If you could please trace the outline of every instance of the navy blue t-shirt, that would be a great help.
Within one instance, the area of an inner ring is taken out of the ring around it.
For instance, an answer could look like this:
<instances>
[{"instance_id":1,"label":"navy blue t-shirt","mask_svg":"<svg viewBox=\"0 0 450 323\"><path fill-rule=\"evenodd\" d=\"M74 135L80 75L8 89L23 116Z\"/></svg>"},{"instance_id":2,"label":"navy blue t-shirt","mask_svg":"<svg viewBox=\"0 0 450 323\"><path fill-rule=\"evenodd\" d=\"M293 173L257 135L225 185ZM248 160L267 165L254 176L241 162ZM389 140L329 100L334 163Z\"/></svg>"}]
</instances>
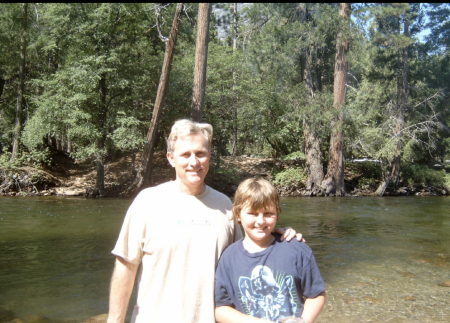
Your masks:
<instances>
[{"instance_id":1,"label":"navy blue t-shirt","mask_svg":"<svg viewBox=\"0 0 450 323\"><path fill-rule=\"evenodd\" d=\"M272 233L275 237L274 242L262 252L250 253L244 248L242 239L229 246L223 253L219 261L215 278L215 306L230 306L245 314L278 322L281 318L289 316L301 317L304 301L303 297L314 298L325 291L325 284L316 263L312 250L304 243L299 242L295 239L290 242L280 240L281 235Z\"/></svg>"}]
</instances>

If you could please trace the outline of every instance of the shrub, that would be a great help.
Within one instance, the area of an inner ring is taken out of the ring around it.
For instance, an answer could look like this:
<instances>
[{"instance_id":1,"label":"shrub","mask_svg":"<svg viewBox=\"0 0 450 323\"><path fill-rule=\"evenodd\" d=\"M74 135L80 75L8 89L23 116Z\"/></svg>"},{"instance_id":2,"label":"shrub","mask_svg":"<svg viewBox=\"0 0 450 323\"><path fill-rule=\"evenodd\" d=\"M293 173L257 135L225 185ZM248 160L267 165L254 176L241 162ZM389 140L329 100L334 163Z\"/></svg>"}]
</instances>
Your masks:
<instances>
[{"instance_id":1,"label":"shrub","mask_svg":"<svg viewBox=\"0 0 450 323\"><path fill-rule=\"evenodd\" d=\"M449 187L449 177L445 170L435 170L430 168L425 165L415 164L403 164L400 176L405 183L409 186L416 186L420 187L429 186L445 186Z\"/></svg>"},{"instance_id":2,"label":"shrub","mask_svg":"<svg viewBox=\"0 0 450 323\"><path fill-rule=\"evenodd\" d=\"M306 160L306 157L304 153L300 151L296 151L280 158L283 160Z\"/></svg>"},{"instance_id":3,"label":"shrub","mask_svg":"<svg viewBox=\"0 0 450 323\"><path fill-rule=\"evenodd\" d=\"M285 187L289 188L292 187L297 188L303 186L305 181L306 181L306 177L304 173L303 168L299 167L295 168L291 168L284 170L278 171L273 173L274 177L273 184L278 187Z\"/></svg>"},{"instance_id":4,"label":"shrub","mask_svg":"<svg viewBox=\"0 0 450 323\"><path fill-rule=\"evenodd\" d=\"M376 189L379 184L378 184L374 178L361 177L358 181L357 187L361 189Z\"/></svg>"}]
</instances>

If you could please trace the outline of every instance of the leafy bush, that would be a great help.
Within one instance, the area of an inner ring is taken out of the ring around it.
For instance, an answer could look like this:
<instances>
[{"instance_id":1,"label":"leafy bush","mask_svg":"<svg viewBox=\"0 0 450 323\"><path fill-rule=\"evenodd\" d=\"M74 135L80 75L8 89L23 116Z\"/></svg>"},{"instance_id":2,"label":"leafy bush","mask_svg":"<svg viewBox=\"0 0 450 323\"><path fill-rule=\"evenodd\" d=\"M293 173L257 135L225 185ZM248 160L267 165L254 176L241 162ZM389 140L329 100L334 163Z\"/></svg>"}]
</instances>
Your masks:
<instances>
[{"instance_id":1,"label":"leafy bush","mask_svg":"<svg viewBox=\"0 0 450 323\"><path fill-rule=\"evenodd\" d=\"M300 151L296 151L282 157L281 159L284 160L306 160L306 157L304 153Z\"/></svg>"},{"instance_id":2,"label":"leafy bush","mask_svg":"<svg viewBox=\"0 0 450 323\"><path fill-rule=\"evenodd\" d=\"M425 165L415 164L404 164L401 171L401 175L402 179L407 185L412 186L445 186L450 188L450 179L448 174L443 170L435 170L430 168Z\"/></svg>"},{"instance_id":3,"label":"leafy bush","mask_svg":"<svg viewBox=\"0 0 450 323\"><path fill-rule=\"evenodd\" d=\"M348 170L353 173L360 175L364 178L369 179L380 179L381 177L381 169L380 164L375 162L369 161L365 161L363 162L346 162L345 166L347 170Z\"/></svg>"},{"instance_id":4,"label":"leafy bush","mask_svg":"<svg viewBox=\"0 0 450 323\"><path fill-rule=\"evenodd\" d=\"M20 157L13 161L10 161L11 155L13 155L9 152L5 152L1 154L0 155L0 169L9 170L14 170L18 169L21 165L23 161L23 156L18 156Z\"/></svg>"},{"instance_id":5,"label":"leafy bush","mask_svg":"<svg viewBox=\"0 0 450 323\"><path fill-rule=\"evenodd\" d=\"M357 187L361 189L376 189L378 185L378 184L374 178L371 178L363 177L358 180L358 184Z\"/></svg>"},{"instance_id":6,"label":"leafy bush","mask_svg":"<svg viewBox=\"0 0 450 323\"><path fill-rule=\"evenodd\" d=\"M304 173L303 168L300 167L296 168L291 168L284 170L279 171L274 173L274 177L273 184L278 187L293 187L298 188L296 187L304 186L304 183L307 179Z\"/></svg>"}]
</instances>

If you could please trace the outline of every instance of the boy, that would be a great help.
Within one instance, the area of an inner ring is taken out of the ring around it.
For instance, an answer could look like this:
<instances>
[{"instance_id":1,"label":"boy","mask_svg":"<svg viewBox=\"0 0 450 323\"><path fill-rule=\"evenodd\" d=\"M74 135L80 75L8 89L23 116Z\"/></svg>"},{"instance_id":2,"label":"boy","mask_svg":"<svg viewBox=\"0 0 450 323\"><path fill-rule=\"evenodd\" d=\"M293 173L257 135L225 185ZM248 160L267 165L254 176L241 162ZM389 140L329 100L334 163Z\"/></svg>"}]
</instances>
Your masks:
<instances>
[{"instance_id":1,"label":"boy","mask_svg":"<svg viewBox=\"0 0 450 323\"><path fill-rule=\"evenodd\" d=\"M221 323L232 322L260 322L264 321L283 322L302 322L313 323L319 315L325 304L325 285L311 250L305 243L296 242L286 243L280 241L280 235L272 232L277 222L278 216L281 212L279 196L274 186L269 182L261 178L250 178L240 184L236 192L233 207L233 215L245 230L245 237L228 247L222 255L219 261L215 278L215 311L216 321Z\"/></svg>"}]
</instances>

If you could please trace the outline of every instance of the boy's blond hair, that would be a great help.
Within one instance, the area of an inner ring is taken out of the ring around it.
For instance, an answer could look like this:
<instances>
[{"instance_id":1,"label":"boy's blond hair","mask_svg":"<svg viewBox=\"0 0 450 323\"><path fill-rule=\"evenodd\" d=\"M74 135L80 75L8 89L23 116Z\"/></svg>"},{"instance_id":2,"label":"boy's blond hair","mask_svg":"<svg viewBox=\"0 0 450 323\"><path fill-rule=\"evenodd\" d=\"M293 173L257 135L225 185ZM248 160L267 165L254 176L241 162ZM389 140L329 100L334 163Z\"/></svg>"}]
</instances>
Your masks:
<instances>
[{"instance_id":1,"label":"boy's blond hair","mask_svg":"<svg viewBox=\"0 0 450 323\"><path fill-rule=\"evenodd\" d=\"M262 178L257 177L255 178L251 178L244 181L239 185L235 194L233 206L233 218L239 221L241 210L249 205L253 211L269 208L272 204L275 206L278 216L281 212L279 195L276 188L268 181Z\"/></svg>"},{"instance_id":2,"label":"boy's blond hair","mask_svg":"<svg viewBox=\"0 0 450 323\"><path fill-rule=\"evenodd\" d=\"M185 137L190 135L203 134L209 145L208 149L210 150L212 141L213 133L213 129L211 125L207 123L200 123L196 122L186 119L182 119L175 122L167 139L167 152L173 153L174 149L175 143L179 138Z\"/></svg>"}]
</instances>

